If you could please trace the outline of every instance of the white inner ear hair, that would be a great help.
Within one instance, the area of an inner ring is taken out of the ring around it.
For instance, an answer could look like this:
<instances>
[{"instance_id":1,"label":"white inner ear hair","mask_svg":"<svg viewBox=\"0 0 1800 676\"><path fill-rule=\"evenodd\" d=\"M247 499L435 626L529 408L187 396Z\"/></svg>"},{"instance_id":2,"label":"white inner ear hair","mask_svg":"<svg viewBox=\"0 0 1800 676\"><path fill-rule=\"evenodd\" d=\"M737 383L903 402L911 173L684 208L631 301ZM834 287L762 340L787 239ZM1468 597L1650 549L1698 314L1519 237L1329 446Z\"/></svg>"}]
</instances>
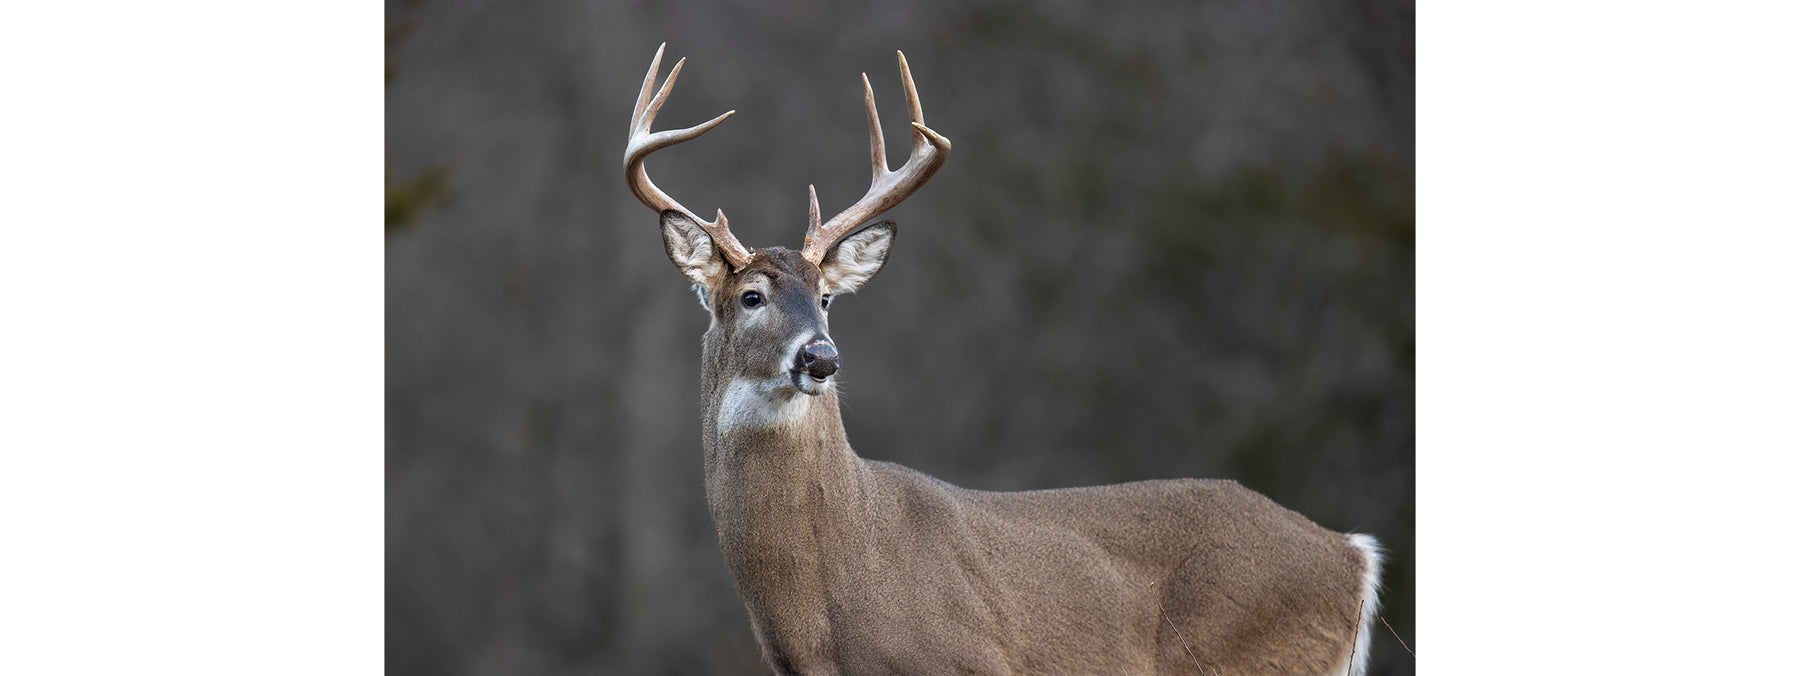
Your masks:
<instances>
[{"instance_id":1,"label":"white inner ear hair","mask_svg":"<svg viewBox=\"0 0 1800 676\"><path fill-rule=\"evenodd\" d=\"M825 287L833 294L853 292L864 284L882 268L891 239L891 231L884 228L873 228L843 240L827 258L821 272Z\"/></svg>"},{"instance_id":2,"label":"white inner ear hair","mask_svg":"<svg viewBox=\"0 0 1800 676\"><path fill-rule=\"evenodd\" d=\"M665 240L670 258L680 271L694 283L696 292L703 306L709 306L706 289L725 273L723 260L714 254L714 248L709 235L696 226L684 227L671 227L665 224Z\"/></svg>"}]
</instances>

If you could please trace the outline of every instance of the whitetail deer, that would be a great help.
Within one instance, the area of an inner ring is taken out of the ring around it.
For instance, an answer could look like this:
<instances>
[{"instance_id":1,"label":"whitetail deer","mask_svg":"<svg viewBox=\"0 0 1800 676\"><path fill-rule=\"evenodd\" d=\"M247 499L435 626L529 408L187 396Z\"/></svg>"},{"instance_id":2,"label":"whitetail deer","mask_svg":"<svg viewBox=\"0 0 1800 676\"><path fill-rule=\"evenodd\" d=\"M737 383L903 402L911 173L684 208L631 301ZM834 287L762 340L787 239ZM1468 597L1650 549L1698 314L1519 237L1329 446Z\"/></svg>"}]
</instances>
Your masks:
<instances>
[{"instance_id":1,"label":"whitetail deer","mask_svg":"<svg viewBox=\"0 0 1800 676\"><path fill-rule=\"evenodd\" d=\"M1362 674L1382 558L1373 537L1329 531L1233 481L1187 479L1008 493L962 489L897 464L861 459L846 440L833 379L840 362L826 322L833 297L857 290L884 267L897 228L890 220L859 227L916 191L944 163L952 143L926 126L905 57L898 58L911 118L912 154L899 171L888 170L873 93L864 79L874 179L865 197L823 225L811 187L809 224L802 250L745 248L730 232L724 213L704 222L650 182L643 160L657 150L698 137L733 113L684 130L649 131L682 68L680 61L652 96L663 52L660 47L637 97L624 164L630 190L660 215L666 255L693 284L712 320L704 335L701 364L703 445L707 497L721 546L769 669L779 674L978 673L1043 674Z\"/></svg>"}]
</instances>

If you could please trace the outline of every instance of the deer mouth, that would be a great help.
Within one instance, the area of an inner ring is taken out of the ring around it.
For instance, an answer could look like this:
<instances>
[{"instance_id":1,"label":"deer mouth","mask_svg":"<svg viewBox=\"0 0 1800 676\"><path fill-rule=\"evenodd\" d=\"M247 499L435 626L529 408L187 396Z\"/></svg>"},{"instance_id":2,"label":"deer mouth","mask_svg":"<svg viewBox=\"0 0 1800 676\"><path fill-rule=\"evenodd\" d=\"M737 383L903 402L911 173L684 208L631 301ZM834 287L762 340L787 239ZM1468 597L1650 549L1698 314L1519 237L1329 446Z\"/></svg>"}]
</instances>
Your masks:
<instances>
[{"instance_id":1,"label":"deer mouth","mask_svg":"<svg viewBox=\"0 0 1800 676\"><path fill-rule=\"evenodd\" d=\"M821 376L810 373L803 369L794 369L789 372L790 380L795 388L805 394L815 396L822 394L830 388L830 376Z\"/></svg>"}]
</instances>

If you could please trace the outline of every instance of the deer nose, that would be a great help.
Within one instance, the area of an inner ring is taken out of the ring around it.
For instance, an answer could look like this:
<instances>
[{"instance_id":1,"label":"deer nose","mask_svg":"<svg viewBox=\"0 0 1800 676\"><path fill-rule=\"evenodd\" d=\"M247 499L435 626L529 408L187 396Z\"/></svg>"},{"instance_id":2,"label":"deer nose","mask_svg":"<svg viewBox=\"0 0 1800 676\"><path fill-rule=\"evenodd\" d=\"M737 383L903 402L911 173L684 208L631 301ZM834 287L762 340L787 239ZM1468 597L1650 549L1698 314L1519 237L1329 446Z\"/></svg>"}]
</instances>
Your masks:
<instances>
[{"instance_id":1,"label":"deer nose","mask_svg":"<svg viewBox=\"0 0 1800 676\"><path fill-rule=\"evenodd\" d=\"M804 346L800 355L801 368L813 378L822 380L834 374L839 367L839 356L833 344L828 341L815 341Z\"/></svg>"}]
</instances>

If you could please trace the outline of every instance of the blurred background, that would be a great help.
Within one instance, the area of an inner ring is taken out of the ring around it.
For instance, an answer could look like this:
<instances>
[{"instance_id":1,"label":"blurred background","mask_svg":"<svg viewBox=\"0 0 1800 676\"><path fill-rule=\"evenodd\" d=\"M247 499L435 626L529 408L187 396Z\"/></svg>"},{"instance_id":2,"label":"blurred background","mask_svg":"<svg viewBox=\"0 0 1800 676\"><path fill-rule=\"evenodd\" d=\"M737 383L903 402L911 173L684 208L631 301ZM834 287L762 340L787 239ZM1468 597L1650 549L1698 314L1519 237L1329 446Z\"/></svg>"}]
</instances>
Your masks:
<instances>
[{"instance_id":1,"label":"blurred background","mask_svg":"<svg viewBox=\"0 0 1800 676\"><path fill-rule=\"evenodd\" d=\"M731 108L739 113L701 139L658 153L648 165L655 182L699 214L722 208L747 246L800 246L810 182L828 216L861 196L869 180L860 72L872 80L895 167L909 146L894 50L907 52L929 124L956 144L947 164L918 194L888 214L902 231L886 270L860 293L832 306L848 433L860 456L899 462L964 487L1005 491L1180 477L1231 477L1332 529L1373 533L1389 548L1381 614L1372 645L1374 674L1411 674L1414 615L1414 10L1411 2L1089 2L965 0L908 3L422 0L386 3L386 661L389 674L760 673L758 650L718 549L703 495L698 413L698 346L707 318L663 252L655 215L626 191L620 166L632 103L658 43L689 62L656 128L689 127Z\"/></svg>"}]
</instances>

